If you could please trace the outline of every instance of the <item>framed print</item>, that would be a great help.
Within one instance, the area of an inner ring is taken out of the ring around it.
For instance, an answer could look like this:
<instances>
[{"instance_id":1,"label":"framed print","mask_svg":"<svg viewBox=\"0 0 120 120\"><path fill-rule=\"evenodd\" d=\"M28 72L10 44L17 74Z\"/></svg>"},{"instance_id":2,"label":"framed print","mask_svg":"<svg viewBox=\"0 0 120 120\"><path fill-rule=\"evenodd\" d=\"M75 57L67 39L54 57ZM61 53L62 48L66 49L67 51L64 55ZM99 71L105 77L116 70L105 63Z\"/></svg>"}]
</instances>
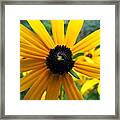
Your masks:
<instances>
[{"instance_id":1,"label":"framed print","mask_svg":"<svg viewBox=\"0 0 120 120\"><path fill-rule=\"evenodd\" d=\"M9 2L5 1L1 3L2 7L1 18L1 44L1 83L1 119L52 119L57 118L88 119L119 119L119 9L120 5L117 0L113 1L80 1L21 1Z\"/></svg>"}]
</instances>

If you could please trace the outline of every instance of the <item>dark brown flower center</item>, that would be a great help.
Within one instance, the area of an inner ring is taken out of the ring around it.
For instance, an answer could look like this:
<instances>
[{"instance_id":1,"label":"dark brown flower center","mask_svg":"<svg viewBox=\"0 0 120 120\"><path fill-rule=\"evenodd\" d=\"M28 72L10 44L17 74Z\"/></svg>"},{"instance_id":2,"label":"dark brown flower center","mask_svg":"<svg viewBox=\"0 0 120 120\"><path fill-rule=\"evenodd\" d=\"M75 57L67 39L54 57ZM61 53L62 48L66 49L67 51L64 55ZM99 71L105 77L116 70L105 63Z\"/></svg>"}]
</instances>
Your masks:
<instances>
[{"instance_id":1,"label":"dark brown flower center","mask_svg":"<svg viewBox=\"0 0 120 120\"><path fill-rule=\"evenodd\" d=\"M47 66L53 74L64 74L70 71L74 65L74 61L72 59L72 53L70 49L63 45L61 46L62 45L58 45L53 49L51 49L47 58L46 59L46 64Z\"/></svg>"},{"instance_id":2,"label":"dark brown flower center","mask_svg":"<svg viewBox=\"0 0 120 120\"><path fill-rule=\"evenodd\" d=\"M89 53L85 56L91 58L92 58L92 54L90 53Z\"/></svg>"}]
</instances>

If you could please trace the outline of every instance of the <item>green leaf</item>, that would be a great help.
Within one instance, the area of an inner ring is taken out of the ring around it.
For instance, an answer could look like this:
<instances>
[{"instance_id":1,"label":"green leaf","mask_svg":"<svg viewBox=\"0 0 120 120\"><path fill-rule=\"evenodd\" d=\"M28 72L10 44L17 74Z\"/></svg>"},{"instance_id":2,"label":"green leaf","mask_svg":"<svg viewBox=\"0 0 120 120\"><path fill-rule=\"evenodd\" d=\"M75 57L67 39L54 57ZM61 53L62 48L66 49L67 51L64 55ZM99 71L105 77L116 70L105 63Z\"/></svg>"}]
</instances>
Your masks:
<instances>
[{"instance_id":1,"label":"green leaf","mask_svg":"<svg viewBox=\"0 0 120 120\"><path fill-rule=\"evenodd\" d=\"M80 79L76 72L71 69L70 71L71 75L73 75L75 78Z\"/></svg>"},{"instance_id":2,"label":"green leaf","mask_svg":"<svg viewBox=\"0 0 120 120\"><path fill-rule=\"evenodd\" d=\"M63 100L68 100L67 95L65 92L66 91L62 91L64 92L63 96Z\"/></svg>"},{"instance_id":3,"label":"green leaf","mask_svg":"<svg viewBox=\"0 0 120 120\"><path fill-rule=\"evenodd\" d=\"M52 29L51 25L50 20L43 20L41 21L50 35L52 35Z\"/></svg>"},{"instance_id":4,"label":"green leaf","mask_svg":"<svg viewBox=\"0 0 120 120\"><path fill-rule=\"evenodd\" d=\"M84 52L80 52L74 55L73 56L72 58L73 60L79 57L79 56L83 56L84 54Z\"/></svg>"},{"instance_id":5,"label":"green leaf","mask_svg":"<svg viewBox=\"0 0 120 120\"><path fill-rule=\"evenodd\" d=\"M27 21L28 20L20 20L21 25L22 24L26 27L33 32L35 32L33 30Z\"/></svg>"},{"instance_id":6,"label":"green leaf","mask_svg":"<svg viewBox=\"0 0 120 120\"><path fill-rule=\"evenodd\" d=\"M29 89L22 92L20 92L20 100L23 100L24 98L24 97L28 91Z\"/></svg>"},{"instance_id":7,"label":"green leaf","mask_svg":"<svg viewBox=\"0 0 120 120\"><path fill-rule=\"evenodd\" d=\"M60 90L60 94L59 99L62 100L67 100L67 96L65 92L64 87L65 86L61 85Z\"/></svg>"},{"instance_id":8,"label":"green leaf","mask_svg":"<svg viewBox=\"0 0 120 120\"><path fill-rule=\"evenodd\" d=\"M75 82L76 87L77 85L78 90L82 89L81 88L81 86L76 80Z\"/></svg>"},{"instance_id":9,"label":"green leaf","mask_svg":"<svg viewBox=\"0 0 120 120\"><path fill-rule=\"evenodd\" d=\"M96 51L99 47L100 49L100 45L99 45L95 48Z\"/></svg>"},{"instance_id":10,"label":"green leaf","mask_svg":"<svg viewBox=\"0 0 120 120\"><path fill-rule=\"evenodd\" d=\"M59 97L61 101L63 96L63 94L62 96L63 92L63 86L61 84L60 89L60 96Z\"/></svg>"},{"instance_id":11,"label":"green leaf","mask_svg":"<svg viewBox=\"0 0 120 120\"><path fill-rule=\"evenodd\" d=\"M63 85L62 90L62 100L68 100L67 95L65 92L64 87Z\"/></svg>"},{"instance_id":12,"label":"green leaf","mask_svg":"<svg viewBox=\"0 0 120 120\"><path fill-rule=\"evenodd\" d=\"M20 72L20 78L24 77L22 72Z\"/></svg>"},{"instance_id":13,"label":"green leaf","mask_svg":"<svg viewBox=\"0 0 120 120\"><path fill-rule=\"evenodd\" d=\"M89 92L89 93L84 96L84 99L87 100L100 100L100 96L97 91L98 90L94 89L93 90Z\"/></svg>"},{"instance_id":14,"label":"green leaf","mask_svg":"<svg viewBox=\"0 0 120 120\"><path fill-rule=\"evenodd\" d=\"M64 20L64 34L66 34L67 29L69 21L70 20Z\"/></svg>"}]
</instances>

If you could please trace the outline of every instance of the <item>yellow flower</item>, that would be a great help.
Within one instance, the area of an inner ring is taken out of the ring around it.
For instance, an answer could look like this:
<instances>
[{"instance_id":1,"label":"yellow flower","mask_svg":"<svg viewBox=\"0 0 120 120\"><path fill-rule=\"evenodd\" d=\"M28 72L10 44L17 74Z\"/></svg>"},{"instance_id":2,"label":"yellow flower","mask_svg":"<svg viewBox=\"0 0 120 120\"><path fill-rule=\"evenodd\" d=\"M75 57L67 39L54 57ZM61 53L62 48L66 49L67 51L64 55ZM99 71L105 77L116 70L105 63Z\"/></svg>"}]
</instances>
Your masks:
<instances>
[{"instance_id":1,"label":"yellow flower","mask_svg":"<svg viewBox=\"0 0 120 120\"><path fill-rule=\"evenodd\" d=\"M69 100L82 100L83 98L82 94L79 91L75 85L73 81L72 76L70 73L70 70L73 69L82 74L92 77L99 78L100 74L100 66L97 64L91 64L85 61L81 61L80 58L73 62L72 56L73 56L80 51L86 52L95 47L99 44L100 40L100 30L97 30L86 37L76 44L76 39L83 25L84 20L70 20L67 28L66 35L64 35L64 20L51 20L52 30L52 38L49 34L44 26L40 20L28 20L28 22L34 31L34 32L31 31L27 28L21 24L20 27L20 55L25 59L20 59L20 71L22 72L31 71L26 76L21 79L20 84L20 90L21 92L26 90L29 88L28 92L27 93L24 98L24 99L31 100L38 100L42 97L44 96L46 100L57 100L60 92L60 87L62 84ZM46 91L44 95L42 94Z\"/></svg>"},{"instance_id":2,"label":"yellow flower","mask_svg":"<svg viewBox=\"0 0 120 120\"><path fill-rule=\"evenodd\" d=\"M75 78L73 79L75 80L81 85L82 85L81 91L82 95L84 95L94 88L95 85L98 84L97 89L97 90L100 95L100 80L93 78L86 76L82 74L78 73L78 75L80 79L79 80ZM97 48L94 48L92 49L87 52L85 52L84 56L82 56L78 59L80 59L87 62L92 64L97 63L95 64L100 64L100 48L96 49Z\"/></svg>"},{"instance_id":3,"label":"yellow flower","mask_svg":"<svg viewBox=\"0 0 120 120\"><path fill-rule=\"evenodd\" d=\"M97 48L94 48L89 51L85 53L84 58L87 62L92 63L100 64L100 48L96 49Z\"/></svg>"},{"instance_id":4,"label":"yellow flower","mask_svg":"<svg viewBox=\"0 0 120 120\"><path fill-rule=\"evenodd\" d=\"M84 94L90 90L94 89L94 86L97 85L98 85L97 88L98 93L100 94L100 80L99 80L95 78L92 78L94 79L88 80L83 84L83 85L81 89L81 91L82 95L86 95Z\"/></svg>"}]
</instances>

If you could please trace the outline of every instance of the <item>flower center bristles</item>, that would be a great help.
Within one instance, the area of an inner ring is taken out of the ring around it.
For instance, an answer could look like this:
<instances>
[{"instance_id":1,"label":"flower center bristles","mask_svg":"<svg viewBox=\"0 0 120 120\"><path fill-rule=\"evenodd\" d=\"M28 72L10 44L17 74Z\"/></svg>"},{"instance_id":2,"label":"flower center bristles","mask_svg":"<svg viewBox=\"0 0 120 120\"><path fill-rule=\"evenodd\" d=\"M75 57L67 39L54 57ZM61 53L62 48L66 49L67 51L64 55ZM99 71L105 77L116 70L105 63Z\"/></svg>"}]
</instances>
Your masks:
<instances>
[{"instance_id":1,"label":"flower center bristles","mask_svg":"<svg viewBox=\"0 0 120 120\"><path fill-rule=\"evenodd\" d=\"M72 59L72 53L70 49L63 45L58 45L53 49L51 49L47 58L46 59L46 64L47 66L53 74L59 74L61 75L66 73L70 71L74 65L74 61Z\"/></svg>"}]
</instances>

